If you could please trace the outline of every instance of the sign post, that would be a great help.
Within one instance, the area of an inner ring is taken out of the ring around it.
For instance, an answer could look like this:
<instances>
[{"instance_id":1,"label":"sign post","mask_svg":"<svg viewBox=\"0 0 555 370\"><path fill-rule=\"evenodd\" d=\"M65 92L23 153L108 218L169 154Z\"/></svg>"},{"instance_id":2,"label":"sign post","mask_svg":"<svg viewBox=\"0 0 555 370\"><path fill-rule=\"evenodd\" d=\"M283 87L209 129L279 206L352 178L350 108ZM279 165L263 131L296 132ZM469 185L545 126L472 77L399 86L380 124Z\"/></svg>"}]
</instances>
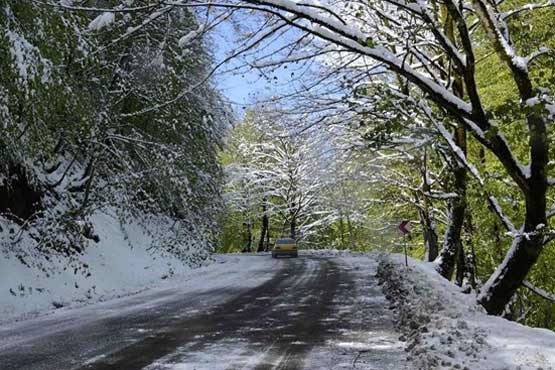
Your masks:
<instances>
[{"instance_id":1,"label":"sign post","mask_svg":"<svg viewBox=\"0 0 555 370\"><path fill-rule=\"evenodd\" d=\"M407 241L406 237L410 232L410 221L406 220L403 220L398 226L398 230L399 232L403 237L405 261L406 266L408 267L407 245Z\"/></svg>"}]
</instances>

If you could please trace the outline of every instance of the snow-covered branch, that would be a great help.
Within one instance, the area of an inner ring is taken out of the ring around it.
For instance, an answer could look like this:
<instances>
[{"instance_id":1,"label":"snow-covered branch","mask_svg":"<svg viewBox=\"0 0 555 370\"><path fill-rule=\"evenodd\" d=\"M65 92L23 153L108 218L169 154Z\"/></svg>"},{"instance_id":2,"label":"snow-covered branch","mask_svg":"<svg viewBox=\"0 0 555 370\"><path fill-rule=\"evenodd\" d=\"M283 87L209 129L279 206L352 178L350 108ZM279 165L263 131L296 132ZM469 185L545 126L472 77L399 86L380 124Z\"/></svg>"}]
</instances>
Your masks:
<instances>
[{"instance_id":1,"label":"snow-covered branch","mask_svg":"<svg viewBox=\"0 0 555 370\"><path fill-rule=\"evenodd\" d=\"M529 281L525 280L522 284L524 286L534 293L541 297L550 301L551 301L555 302L555 295L535 286L531 283Z\"/></svg>"},{"instance_id":2,"label":"snow-covered branch","mask_svg":"<svg viewBox=\"0 0 555 370\"><path fill-rule=\"evenodd\" d=\"M555 0L548 0L548 1L541 3L529 3L523 6L501 13L501 17L504 21L511 17L518 14L529 11L546 8L555 6Z\"/></svg>"}]
</instances>

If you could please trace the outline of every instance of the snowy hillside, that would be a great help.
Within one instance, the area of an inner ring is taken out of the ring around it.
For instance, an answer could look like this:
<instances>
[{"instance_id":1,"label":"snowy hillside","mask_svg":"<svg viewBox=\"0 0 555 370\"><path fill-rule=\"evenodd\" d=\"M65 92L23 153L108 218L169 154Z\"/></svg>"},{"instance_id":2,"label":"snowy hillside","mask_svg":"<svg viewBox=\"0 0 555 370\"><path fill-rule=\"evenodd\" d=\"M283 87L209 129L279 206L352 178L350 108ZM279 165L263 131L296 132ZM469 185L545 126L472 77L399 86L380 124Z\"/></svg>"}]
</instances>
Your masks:
<instances>
[{"instance_id":1,"label":"snowy hillside","mask_svg":"<svg viewBox=\"0 0 555 370\"><path fill-rule=\"evenodd\" d=\"M58 9L78 2L63 0L48 8L29 1L3 2L0 12L0 127L0 312L5 318L81 299L86 300L138 289L173 272L179 273L184 265L196 266L210 255L218 238L217 220L221 211L219 150L230 118L227 105L208 77L211 57L202 33L184 41L183 34L199 28L196 16L186 9L150 19L148 30L134 27L135 21L111 12L77 14ZM154 106L165 107L172 100L181 102L149 115ZM133 39L119 37L133 28ZM113 37L119 38L119 42L107 41Z\"/></svg>"},{"instance_id":2,"label":"snowy hillside","mask_svg":"<svg viewBox=\"0 0 555 370\"><path fill-rule=\"evenodd\" d=\"M0 313L3 322L24 316L31 316L37 313L70 305L75 306L104 300L141 291L171 277L177 276L192 270L185 262L162 248L155 248L156 240L156 225L146 228L135 220L123 225L113 216L103 213L97 213L91 219L100 241L89 245L78 259L79 263L70 264L68 258L60 257L48 261L42 256L35 254L23 263L11 253L0 254ZM198 258L198 253L192 245L189 252L193 258L198 260L198 265L205 262ZM210 259L207 253L203 259Z\"/></svg>"},{"instance_id":3,"label":"snowy hillside","mask_svg":"<svg viewBox=\"0 0 555 370\"><path fill-rule=\"evenodd\" d=\"M392 303L397 313L398 327L403 334L403 339L407 341L407 349L409 357L418 369L523 370L555 369L555 333L545 329L532 328L494 316L488 316L481 306L476 305L474 295L463 294L460 289L443 278L435 270L433 264L410 259L408 269L404 265L404 256L390 255L382 260L378 274L383 285L386 296Z\"/></svg>"}]
</instances>

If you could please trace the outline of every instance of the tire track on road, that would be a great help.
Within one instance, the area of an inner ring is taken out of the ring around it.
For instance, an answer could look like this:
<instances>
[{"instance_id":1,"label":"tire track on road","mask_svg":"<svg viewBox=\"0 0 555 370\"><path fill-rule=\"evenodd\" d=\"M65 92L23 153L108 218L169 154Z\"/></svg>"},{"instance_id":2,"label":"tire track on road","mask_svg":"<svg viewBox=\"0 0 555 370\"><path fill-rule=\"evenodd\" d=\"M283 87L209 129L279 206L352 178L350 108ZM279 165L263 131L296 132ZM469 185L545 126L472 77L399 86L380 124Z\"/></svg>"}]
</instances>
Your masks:
<instances>
[{"instance_id":1,"label":"tire track on road","mask_svg":"<svg viewBox=\"0 0 555 370\"><path fill-rule=\"evenodd\" d=\"M283 260L284 269L263 288L241 297L230 305L226 305L218 309L218 313L205 322L205 334L195 343L177 350L176 353L161 358L155 363L144 370L159 370L186 365L193 369L210 369L217 365L213 361L225 353L225 361L230 362L227 366L217 363L218 368L235 369L245 368L258 370L279 369L290 370L303 368L304 358L313 346L322 344L329 335L330 328L337 323L320 320L331 313L340 278L340 269L331 259L304 257L305 258ZM245 347L237 353L237 348L241 348L241 342ZM343 281L349 277L341 276ZM253 364L252 358L258 358ZM230 342L230 337L236 340Z\"/></svg>"}]
</instances>

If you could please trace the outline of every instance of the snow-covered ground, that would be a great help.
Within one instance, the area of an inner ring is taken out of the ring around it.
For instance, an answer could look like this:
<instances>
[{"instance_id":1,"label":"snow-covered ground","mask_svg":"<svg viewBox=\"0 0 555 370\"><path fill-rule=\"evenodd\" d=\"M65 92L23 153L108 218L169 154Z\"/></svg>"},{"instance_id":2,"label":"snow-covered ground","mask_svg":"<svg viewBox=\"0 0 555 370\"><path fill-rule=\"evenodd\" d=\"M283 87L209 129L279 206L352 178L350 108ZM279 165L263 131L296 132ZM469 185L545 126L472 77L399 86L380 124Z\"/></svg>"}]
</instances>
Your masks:
<instances>
[{"instance_id":1,"label":"snow-covered ground","mask_svg":"<svg viewBox=\"0 0 555 370\"><path fill-rule=\"evenodd\" d=\"M397 315L397 324L406 341L410 359L418 369L516 370L555 370L555 335L553 331L529 327L497 317L487 315L481 306L477 305L473 295L463 294L458 287L443 279L434 269L434 264L409 259L409 268L404 267L404 257L399 255L383 256L380 264L379 273L387 297L393 302Z\"/></svg>"},{"instance_id":2,"label":"snow-covered ground","mask_svg":"<svg viewBox=\"0 0 555 370\"><path fill-rule=\"evenodd\" d=\"M191 270L170 257L149 253L145 237L138 232L127 233L134 248L116 229L110 230L111 220L106 217L103 230L111 235L113 244L101 244L87 252L93 274L88 277L69 271L46 277L42 271L31 274L14 259L0 259L0 270L7 277L0 281L0 288L15 291L17 295L3 294L0 305L5 321L33 313L51 313L40 318L0 325L0 358L3 351L13 351L14 360L23 357L26 343L35 343L35 348L51 348L49 338L66 333L79 332L80 328L104 328L108 322L125 327L125 319L133 325L124 332L129 343L141 343L144 327L163 338L166 330L173 328L172 320L183 321L184 325L198 324L199 333L190 344L199 348L179 347L152 364L153 369L189 369L192 363L199 369L213 369L223 355L247 367L263 363L273 364L302 362L305 369L382 368L497 370L555 370L555 333L549 330L530 328L498 317L488 316L471 295L463 294L460 289L439 276L434 269L434 265L411 259L406 269L403 256L329 250L303 251L299 259L276 260L267 255L216 255L203 267ZM74 349L79 361L96 361L90 347L101 353L116 347L103 336L83 338ZM139 292L141 293L101 303L97 301ZM54 309L53 302L64 303L64 308ZM233 323L227 328L218 326L227 320ZM138 326L142 314L149 318ZM258 337L256 333L263 328L265 334ZM220 331L211 332L213 323ZM159 328L154 324L157 319L162 323ZM39 286L49 290L36 291ZM26 289L16 289L19 283ZM220 367L229 368L226 361ZM89 307L75 307L89 303ZM92 285L96 286L91 296Z\"/></svg>"},{"instance_id":3,"label":"snow-covered ground","mask_svg":"<svg viewBox=\"0 0 555 370\"><path fill-rule=\"evenodd\" d=\"M149 338L155 333L162 334L178 321L191 319L235 297L238 291L247 291L268 281L273 275L276 261L270 258L262 258L239 255L220 255L215 257L214 263L191 271L172 280L168 279L157 286L133 295L80 307L65 307L54 311L49 314L27 320L0 324L0 369L27 369L32 370L73 369L77 364L86 365L104 357L108 353L112 352Z\"/></svg>"},{"instance_id":4,"label":"snow-covered ground","mask_svg":"<svg viewBox=\"0 0 555 370\"><path fill-rule=\"evenodd\" d=\"M375 256L330 253L323 259L325 253L302 253L297 259L272 259L270 255L218 255L215 262L192 272L189 276L132 296L77 308L63 308L49 315L11 324L0 325L0 368L8 370L42 370L84 368L93 370L110 368L155 370L292 368L316 370L325 369L407 369L406 356L393 324L393 318L375 276L377 265Z\"/></svg>"},{"instance_id":5,"label":"snow-covered ground","mask_svg":"<svg viewBox=\"0 0 555 370\"><path fill-rule=\"evenodd\" d=\"M350 284L345 282L341 283L346 289L334 299L335 311L325 320L331 320L340 323L338 332L323 344L315 347L310 351L305 360L305 369L350 369L371 370L380 369L401 370L412 369L406 358L404 350L405 344L398 339L399 335L394 327L394 316L388 308L389 304L381 291L376 274L378 266L377 254L334 250L313 250L309 252L312 256L329 257L338 262L342 270L348 272L352 280Z\"/></svg>"},{"instance_id":6,"label":"snow-covered ground","mask_svg":"<svg viewBox=\"0 0 555 370\"><path fill-rule=\"evenodd\" d=\"M100 243L91 243L79 259L85 266L68 267L68 258L61 257L51 260L34 261L27 266L20 262L16 257L9 253L0 254L0 322L10 321L32 317L62 307L83 305L128 295L156 286L168 280L183 279L183 275L191 273L191 268L173 255L152 247L152 236L147 234L143 228L131 220L124 226L110 214L100 213L93 217L96 232L100 238Z\"/></svg>"}]
</instances>

